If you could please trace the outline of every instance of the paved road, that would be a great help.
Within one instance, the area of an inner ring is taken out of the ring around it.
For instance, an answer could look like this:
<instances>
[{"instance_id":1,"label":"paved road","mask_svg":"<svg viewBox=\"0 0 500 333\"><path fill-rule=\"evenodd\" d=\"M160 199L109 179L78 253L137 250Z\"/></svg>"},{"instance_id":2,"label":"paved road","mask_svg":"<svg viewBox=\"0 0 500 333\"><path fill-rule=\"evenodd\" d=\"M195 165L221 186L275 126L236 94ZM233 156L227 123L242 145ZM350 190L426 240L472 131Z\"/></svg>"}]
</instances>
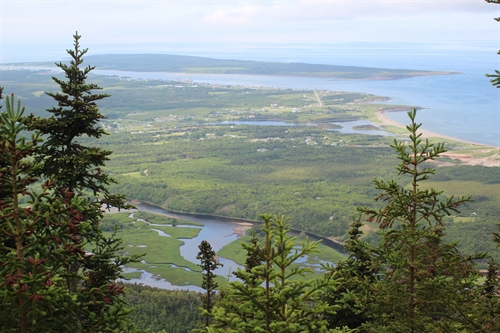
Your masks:
<instances>
[{"instance_id":1,"label":"paved road","mask_svg":"<svg viewBox=\"0 0 500 333\"><path fill-rule=\"evenodd\" d=\"M320 107L324 106L323 105L323 104L316 90L314 90L314 92L318 101Z\"/></svg>"}]
</instances>

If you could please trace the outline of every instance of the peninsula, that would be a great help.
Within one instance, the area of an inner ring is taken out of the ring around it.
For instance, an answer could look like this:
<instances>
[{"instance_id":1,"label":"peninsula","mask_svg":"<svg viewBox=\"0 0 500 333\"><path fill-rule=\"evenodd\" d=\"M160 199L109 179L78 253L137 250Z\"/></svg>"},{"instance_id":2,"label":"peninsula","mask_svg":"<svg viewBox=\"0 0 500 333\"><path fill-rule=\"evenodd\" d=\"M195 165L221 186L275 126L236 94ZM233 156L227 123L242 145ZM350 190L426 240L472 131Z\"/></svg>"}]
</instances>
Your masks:
<instances>
[{"instance_id":1,"label":"peninsula","mask_svg":"<svg viewBox=\"0 0 500 333\"><path fill-rule=\"evenodd\" d=\"M85 59L101 70L117 70L126 71L149 72L194 73L219 74L238 74L306 77L324 78L334 80L390 80L401 79L419 76L459 74L458 72L379 68L298 63L263 62L243 60L216 59L204 57L177 55L155 54L109 54L105 55L90 55ZM31 62L29 63L16 63L15 66L52 66L54 62Z\"/></svg>"}]
</instances>

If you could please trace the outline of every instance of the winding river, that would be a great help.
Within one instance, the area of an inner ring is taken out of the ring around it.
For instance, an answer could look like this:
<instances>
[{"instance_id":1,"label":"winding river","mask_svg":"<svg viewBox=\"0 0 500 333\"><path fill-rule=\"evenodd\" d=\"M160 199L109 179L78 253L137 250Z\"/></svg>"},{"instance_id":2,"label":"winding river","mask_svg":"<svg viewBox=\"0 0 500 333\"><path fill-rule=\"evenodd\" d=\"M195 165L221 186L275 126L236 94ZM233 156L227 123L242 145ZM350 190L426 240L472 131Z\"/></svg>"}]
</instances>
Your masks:
<instances>
[{"instance_id":1,"label":"winding river","mask_svg":"<svg viewBox=\"0 0 500 333\"><path fill-rule=\"evenodd\" d=\"M199 251L198 246L202 240L209 241L215 253L239 237L233 229L241 223L246 223L259 224L259 222L248 220L201 214L196 214L170 211L158 206L143 202L133 201L138 210L182 220L200 223L202 227L178 224L179 227L195 227L201 229L197 237L189 239L183 239L184 243L180 248L181 255L186 259L196 264L200 263L195 257ZM134 279L130 279L128 283L140 283L165 289L176 290L186 290L204 292L202 288L192 285L184 285L180 286L174 285L163 279L158 279L152 274L145 271L141 270L142 274L140 278ZM229 259L220 257L220 262L224 266L218 268L215 273L227 278L231 281L235 279L231 273L237 270L241 266ZM324 244L331 247L340 252L345 251L341 245L330 240L310 233L306 233L311 240L316 240L321 239ZM297 234L301 231L292 229L291 234ZM125 270L129 272L136 270L130 269ZM169 236L160 234L160 236Z\"/></svg>"},{"instance_id":2,"label":"winding river","mask_svg":"<svg viewBox=\"0 0 500 333\"><path fill-rule=\"evenodd\" d=\"M200 262L195 258L199 251L198 246L202 240L208 241L215 252L219 251L221 248L237 239L238 235L232 229L240 224L238 223L251 221L230 219L230 218L208 216L196 214L192 214L169 211L157 206L141 202L133 202L138 210L170 217L182 220L200 223L204 227L196 227L201 229L197 237L189 239L183 239L184 244L180 248L181 255L186 259L196 264ZM158 279L150 273L142 271L142 277L135 279L130 279L128 283L140 283L165 289L171 289L186 290L203 292L204 290L197 286L190 285L176 286L163 279ZM214 272L233 281L234 278L231 273L237 270L241 266L231 260L220 257L220 263L224 264ZM189 227L195 227L190 224ZM181 227L185 225L177 225ZM127 271L134 271L129 269Z\"/></svg>"}]
</instances>

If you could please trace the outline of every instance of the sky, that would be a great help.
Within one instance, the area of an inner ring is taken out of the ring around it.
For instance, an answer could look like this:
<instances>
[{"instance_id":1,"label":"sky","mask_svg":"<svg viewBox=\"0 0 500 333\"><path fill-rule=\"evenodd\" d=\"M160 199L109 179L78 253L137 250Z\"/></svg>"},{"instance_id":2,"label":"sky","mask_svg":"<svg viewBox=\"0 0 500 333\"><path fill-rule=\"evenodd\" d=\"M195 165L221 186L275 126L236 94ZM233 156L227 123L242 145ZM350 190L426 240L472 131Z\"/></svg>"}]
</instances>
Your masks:
<instances>
[{"instance_id":1,"label":"sky","mask_svg":"<svg viewBox=\"0 0 500 333\"><path fill-rule=\"evenodd\" d=\"M0 0L0 62L55 60L65 57L65 50L71 47L75 30L82 36L81 44L90 49L88 54L123 53L151 53L203 55L203 50L209 51L217 48L222 53L234 54L238 50L250 49L255 45L313 45L317 47L328 44L347 43L425 43L440 47L446 46L477 47L500 44L500 24L492 18L500 16L500 5L487 3L483 0L422 0L418 1L404 0L296 0L212 1L206 0L106 1L62 0L58 1L42 0Z\"/></svg>"}]
</instances>

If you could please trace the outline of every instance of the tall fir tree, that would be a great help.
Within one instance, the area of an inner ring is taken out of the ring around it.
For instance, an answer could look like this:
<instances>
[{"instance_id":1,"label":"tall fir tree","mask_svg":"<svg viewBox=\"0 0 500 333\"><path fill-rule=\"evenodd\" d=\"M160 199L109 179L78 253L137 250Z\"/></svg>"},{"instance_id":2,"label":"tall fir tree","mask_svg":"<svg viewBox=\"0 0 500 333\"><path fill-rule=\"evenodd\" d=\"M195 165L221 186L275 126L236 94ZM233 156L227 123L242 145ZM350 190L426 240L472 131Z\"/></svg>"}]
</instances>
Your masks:
<instances>
[{"instance_id":1,"label":"tall fir tree","mask_svg":"<svg viewBox=\"0 0 500 333\"><path fill-rule=\"evenodd\" d=\"M491 259L488 262L488 268L485 282L479 290L476 290L476 298L471 311L474 314L469 316L471 326L470 331L479 332L500 332L500 301L498 295L500 295L500 263L499 263ZM500 88L500 71L495 70L495 74L486 74L486 76L491 78L490 81L495 88ZM493 242L497 244L497 249L500 248L500 232L493 232ZM500 0L486 0L487 3L500 4ZM494 19L498 22L500 22L500 16ZM499 50L496 54L500 54ZM498 224L499 230L500 228L500 224Z\"/></svg>"},{"instance_id":2,"label":"tall fir tree","mask_svg":"<svg viewBox=\"0 0 500 333\"><path fill-rule=\"evenodd\" d=\"M47 94L57 102L57 106L47 110L52 116L48 118L37 119L32 124L33 128L39 131L47 138L40 149L37 161L39 165L39 173L44 176L53 178L59 188L68 188L72 191L80 192L87 189L93 191L94 195L108 193L106 186L113 181L102 169L112 152L95 147L88 147L81 144L78 140L82 137L99 138L106 133L99 123L100 120L105 118L100 112L96 102L108 97L108 94L96 94L92 91L103 89L95 84L87 83L88 76L95 67L89 66L80 68L84 61L83 57L89 49L81 49L79 42L81 37L77 32L74 36L74 49L67 50L71 60L69 65L60 62L55 64L64 72L66 80L53 77L53 80L60 86L60 92L55 93L47 92Z\"/></svg>"},{"instance_id":3,"label":"tall fir tree","mask_svg":"<svg viewBox=\"0 0 500 333\"><path fill-rule=\"evenodd\" d=\"M59 248L49 240L59 242L78 255L61 255L56 262L57 269L50 270L51 274L56 274L61 278L71 298L78 303L68 306L61 302L61 307L54 309L64 315L69 328L64 331L81 332L104 332L125 329L128 311L123 296L123 287L116 286L116 280L121 277L122 265L128 262L138 260L138 257L121 257L115 253L121 246L121 240L113 236L106 238L99 227L103 212L103 204L123 208L127 207L122 196L109 193L107 186L114 180L101 170L111 152L80 144L78 140L83 136L98 138L104 134L104 130L99 126L99 120L103 118L97 107L96 101L108 96L104 94L92 94L92 90L101 88L86 82L87 76L94 67L80 68L86 50L80 50L79 41L80 35L74 34L74 50L68 50L72 60L69 66L61 63L57 64L65 73L67 81L54 78L61 88L61 93L48 93L57 101L58 106L49 110L53 115L47 119L36 118L31 115L22 122L23 130L31 130L45 139L43 143L32 146L30 168L16 172L25 172L30 181L39 177L46 184L43 191L49 191L53 201L64 203L68 211L42 211L51 218L59 219L58 224L34 225L41 230L26 227L27 231L19 235L21 244L33 244L29 237L35 237L33 242L44 245L46 249ZM32 196L26 187L24 192L17 192L11 196L23 197L26 201ZM53 234L57 234L60 228L68 233L66 240ZM41 240L36 236L52 234L52 238ZM29 216L25 216L20 223L29 220Z\"/></svg>"},{"instance_id":4,"label":"tall fir tree","mask_svg":"<svg viewBox=\"0 0 500 333\"><path fill-rule=\"evenodd\" d=\"M213 273L217 268L223 265L218 262L216 254L213 250L209 242L203 240L199 246L199 252L196 257L200 262L199 266L201 267L203 272L202 283L202 288L206 291L202 298L203 318L202 327L208 327L211 322L212 309L215 303L216 288L218 288L218 284L215 280L216 275Z\"/></svg>"},{"instance_id":5,"label":"tall fir tree","mask_svg":"<svg viewBox=\"0 0 500 333\"><path fill-rule=\"evenodd\" d=\"M240 321L248 322L258 317L258 312L260 311L254 304L236 299L232 293L230 286L221 287L216 304L219 308L223 308L226 313L237 313ZM259 277L252 273L252 269L262 264L264 259L257 254L256 252L251 250L257 246L259 242L255 232L253 232L252 236L247 245L246 249L245 270L238 270L232 274L242 281L243 285L250 286L254 285Z\"/></svg>"},{"instance_id":6,"label":"tall fir tree","mask_svg":"<svg viewBox=\"0 0 500 333\"><path fill-rule=\"evenodd\" d=\"M263 230L266 235L262 243L241 245L257 258L262 258L262 263L248 271L239 269L238 273L244 282L236 281L230 282L223 301L217 304L213 309L214 323L209 327L209 332L278 332L282 333L293 332L327 332L327 324L324 314L334 310L335 306L328 305L321 298L326 287L334 284L331 275L326 275L322 278L310 280L296 278L312 273L310 269L296 266L297 261L307 255L316 252L317 242L304 241L299 249L295 248L294 241L297 238L288 236L290 220L282 216L275 216L268 214L260 215L264 222ZM225 306L234 302L239 306ZM249 316L251 310L253 315Z\"/></svg>"},{"instance_id":7,"label":"tall fir tree","mask_svg":"<svg viewBox=\"0 0 500 333\"><path fill-rule=\"evenodd\" d=\"M250 273L252 272L252 269L262 264L264 260L262 256L261 258L258 253L256 253L248 249L256 247L259 241L257 237L255 232L253 232L252 236L249 241L247 249L247 255L245 261L245 272L250 274L250 275L243 274L239 271L232 273L238 278L245 282L245 278L250 277L253 279L256 279Z\"/></svg>"},{"instance_id":8,"label":"tall fir tree","mask_svg":"<svg viewBox=\"0 0 500 333\"><path fill-rule=\"evenodd\" d=\"M89 270L83 269L74 270L70 267L75 263L82 265L94 256L86 251L82 242L75 242L79 233L86 226L81 212L86 206L85 200L72 195L69 191L55 191L55 183L49 179L40 183L34 175L35 167L32 158L40 141L40 133L34 132L29 140L25 136L27 129L27 118L23 116L24 109L19 102L15 108L13 95L7 99L6 110L0 114L0 160L7 162L0 167L0 234L1 239L0 260L3 264L0 268L0 325L2 332L101 332L122 331L127 329L126 312L123 300L119 296L124 288L111 283L97 288L89 288L88 283ZM68 287L74 281L78 281L82 284L73 290ZM104 321L104 315L109 316L108 321ZM98 307L101 313L95 311Z\"/></svg>"},{"instance_id":9,"label":"tall fir tree","mask_svg":"<svg viewBox=\"0 0 500 333\"><path fill-rule=\"evenodd\" d=\"M491 78L490 81L494 87L495 86L496 88L500 88L500 72L499 70L495 70L495 74L486 74L486 76ZM485 0L487 3L500 4L500 0ZM494 19L498 22L500 22L500 17L498 17ZM496 53L499 54L500 54L500 50Z\"/></svg>"},{"instance_id":10,"label":"tall fir tree","mask_svg":"<svg viewBox=\"0 0 500 333\"><path fill-rule=\"evenodd\" d=\"M52 115L48 118L37 118L31 117L29 123L30 129L39 131L45 140L37 149L35 157L37 175L43 178L53 180L57 191L69 191L72 195L86 198L87 206L82 212L86 222L90 225L81 235L82 240L93 241L97 244L102 243L98 241L102 236L99 227L99 222L102 217L102 207L131 208L124 202L124 196L109 192L108 185L117 182L102 170L112 152L93 146L85 146L79 142L84 137L97 139L106 134L99 121L106 117L99 112L97 101L107 98L109 94L95 94L94 91L103 89L97 85L87 82L88 76L95 67L91 66L81 68L84 61L83 57L89 49L81 49L79 41L81 36L75 33L74 37L74 48L66 50L71 59L69 65L60 62L55 64L63 71L66 80L53 77L53 80L60 86L60 92L55 93L47 92L58 105L47 110Z\"/></svg>"},{"instance_id":11,"label":"tall fir tree","mask_svg":"<svg viewBox=\"0 0 500 333\"><path fill-rule=\"evenodd\" d=\"M339 283L337 287L329 289L325 294L325 300L330 304L338 306L338 309L333 313L327 314L328 323L330 328L341 328L346 327L350 329L357 329L362 325L373 321L373 316L368 306L370 299L370 286L378 280L379 276L372 250L370 246L360 238L363 233L360 229L363 225L359 217L351 223L348 238L344 245L348 255L347 259L339 262L330 272Z\"/></svg>"},{"instance_id":12,"label":"tall fir tree","mask_svg":"<svg viewBox=\"0 0 500 333\"><path fill-rule=\"evenodd\" d=\"M441 191L424 188L425 181L436 171L425 163L431 161L445 151L443 144L432 145L428 140L422 141L419 131L421 124L415 123L416 109L407 113L412 123L407 128L409 135L408 145L403 141L395 141L392 147L396 150L400 163L397 168L398 174L408 179L409 184L401 185L394 181L374 180L375 187L382 192L375 200L383 203L385 207L375 210L363 208L358 209L366 215L368 221L379 223L382 234L382 242L374 249L377 266L385 268L379 272L380 278L370 285L372 296L368 309L374 316L373 321L362 326L370 332L454 332L462 329L466 318L466 309L472 300L471 289L475 289L477 282L477 273L472 259L485 257L480 254L476 258L466 257L459 254L455 243L447 243L443 241L444 232L443 217L459 212L459 207L469 201L471 197L443 198Z\"/></svg>"}]
</instances>

